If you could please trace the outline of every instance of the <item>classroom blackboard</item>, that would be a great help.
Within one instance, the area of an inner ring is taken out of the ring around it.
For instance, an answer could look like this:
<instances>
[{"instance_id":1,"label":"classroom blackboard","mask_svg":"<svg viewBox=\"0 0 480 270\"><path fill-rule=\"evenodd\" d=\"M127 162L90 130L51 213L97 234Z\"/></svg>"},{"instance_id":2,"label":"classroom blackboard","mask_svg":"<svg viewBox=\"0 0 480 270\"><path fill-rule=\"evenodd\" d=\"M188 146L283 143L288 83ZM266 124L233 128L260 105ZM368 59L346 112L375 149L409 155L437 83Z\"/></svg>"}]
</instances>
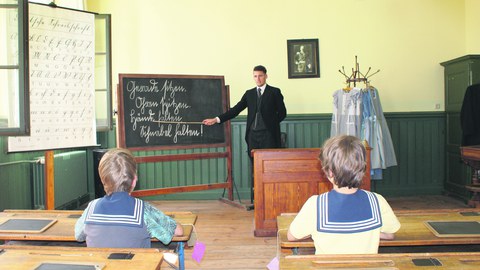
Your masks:
<instances>
[{"instance_id":1,"label":"classroom blackboard","mask_svg":"<svg viewBox=\"0 0 480 270\"><path fill-rule=\"evenodd\" d=\"M119 81L119 142L120 146L132 149L153 148L187 148L195 146L217 145L226 143L226 130L224 125L205 126L201 123L203 119L215 117L224 112L226 108L226 89L223 76L175 75L119 74Z\"/></svg>"}]
</instances>

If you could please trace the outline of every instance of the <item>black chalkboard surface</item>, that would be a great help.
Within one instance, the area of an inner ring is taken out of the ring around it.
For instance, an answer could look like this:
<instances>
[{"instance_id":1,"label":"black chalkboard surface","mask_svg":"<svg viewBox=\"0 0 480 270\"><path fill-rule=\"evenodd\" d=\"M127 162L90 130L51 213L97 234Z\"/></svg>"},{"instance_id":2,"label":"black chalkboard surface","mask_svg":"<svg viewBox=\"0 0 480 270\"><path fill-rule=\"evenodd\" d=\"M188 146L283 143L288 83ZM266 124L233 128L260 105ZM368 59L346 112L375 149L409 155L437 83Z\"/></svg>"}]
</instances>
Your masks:
<instances>
[{"instance_id":1,"label":"black chalkboard surface","mask_svg":"<svg viewBox=\"0 0 480 270\"><path fill-rule=\"evenodd\" d=\"M17 218L13 218L6 221L0 225L0 232L15 233L41 233L47 229L57 221L56 219L35 219Z\"/></svg>"},{"instance_id":2,"label":"black chalkboard surface","mask_svg":"<svg viewBox=\"0 0 480 270\"><path fill-rule=\"evenodd\" d=\"M426 221L425 224L437 237L467 237L476 236L480 235L480 223L476 221Z\"/></svg>"},{"instance_id":3,"label":"black chalkboard surface","mask_svg":"<svg viewBox=\"0 0 480 270\"><path fill-rule=\"evenodd\" d=\"M126 74L119 74L119 130L120 146L132 149L151 148L161 147L166 148L176 148L183 146L220 144L226 143L226 136L225 125L203 126L201 121L206 118L212 118L222 113L226 108L226 93L223 76L172 75Z\"/></svg>"}]
</instances>

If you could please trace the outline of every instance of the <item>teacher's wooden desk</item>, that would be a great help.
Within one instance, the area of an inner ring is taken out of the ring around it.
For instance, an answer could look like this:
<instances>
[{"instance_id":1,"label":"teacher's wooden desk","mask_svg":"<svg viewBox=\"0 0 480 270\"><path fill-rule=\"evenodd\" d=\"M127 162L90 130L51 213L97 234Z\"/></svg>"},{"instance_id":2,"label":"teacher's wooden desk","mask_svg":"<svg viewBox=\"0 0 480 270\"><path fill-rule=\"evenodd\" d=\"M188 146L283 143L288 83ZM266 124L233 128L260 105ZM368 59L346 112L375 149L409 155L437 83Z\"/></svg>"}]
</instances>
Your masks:
<instances>
[{"instance_id":1,"label":"teacher's wooden desk","mask_svg":"<svg viewBox=\"0 0 480 270\"><path fill-rule=\"evenodd\" d=\"M480 222L480 213L478 210L466 208L467 209L446 209L424 210L408 210L394 211L401 224L400 230L396 232L394 240L380 240L380 247L391 246L395 246L399 247L406 246L424 246L447 245L467 245L480 244L480 234L476 235L471 235L467 237L463 236L459 236L437 237L425 224L426 221L473 221ZM314 248L313 240L310 238L298 241L288 241L287 236L287 231L296 214L284 214L277 217L279 241L280 249L285 250L291 249L295 253L297 248Z\"/></svg>"},{"instance_id":2,"label":"teacher's wooden desk","mask_svg":"<svg viewBox=\"0 0 480 270\"><path fill-rule=\"evenodd\" d=\"M404 270L415 269L430 269L437 267L443 269L480 269L480 261L479 254L475 252L462 253L453 253L447 252L445 253L407 253L385 254L340 255L307 255L287 256L280 259L280 270L295 270L300 269L304 270L315 269L384 269L400 269Z\"/></svg>"},{"instance_id":3,"label":"teacher's wooden desk","mask_svg":"<svg viewBox=\"0 0 480 270\"><path fill-rule=\"evenodd\" d=\"M43 232L37 233L0 232L0 240L8 241L12 240L27 241L55 241L76 242L74 231L75 224L77 220L84 211L70 210L5 210L4 212L0 212L0 225L11 219L45 218L57 220L56 222ZM190 212L163 212L167 215L169 215L179 223L183 225L184 234L181 236L174 236L171 242L181 242L178 246L178 251L180 268L184 269L184 245L190 238L193 232L193 225L196 223L197 215ZM159 241L156 239L152 238L152 241Z\"/></svg>"},{"instance_id":4,"label":"teacher's wooden desk","mask_svg":"<svg viewBox=\"0 0 480 270\"><path fill-rule=\"evenodd\" d=\"M59 264L65 267L60 269L69 269L69 264L78 265L88 265L99 266L95 269L103 269L107 270L114 269L129 269L148 270L161 269L161 265L163 258L163 253L156 249L128 249L106 248L67 247L60 247L42 246L40 250L37 246L22 246L4 245L0 247L0 269L18 270L31 269L37 269L40 265L50 263L57 265ZM119 255L129 255L130 259L112 259L116 252Z\"/></svg>"}]
</instances>

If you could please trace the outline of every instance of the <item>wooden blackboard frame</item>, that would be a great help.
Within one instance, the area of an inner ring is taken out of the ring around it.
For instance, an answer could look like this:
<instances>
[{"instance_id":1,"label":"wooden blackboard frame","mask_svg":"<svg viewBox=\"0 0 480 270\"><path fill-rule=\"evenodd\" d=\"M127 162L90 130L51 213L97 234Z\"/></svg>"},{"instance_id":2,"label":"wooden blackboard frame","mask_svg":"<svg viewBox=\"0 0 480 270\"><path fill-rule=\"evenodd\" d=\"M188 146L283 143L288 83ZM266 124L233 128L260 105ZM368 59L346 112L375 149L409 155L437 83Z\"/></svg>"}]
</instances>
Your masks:
<instances>
[{"instance_id":1,"label":"wooden blackboard frame","mask_svg":"<svg viewBox=\"0 0 480 270\"><path fill-rule=\"evenodd\" d=\"M193 144L185 145L150 145L142 147L128 147L125 134L125 108L123 108L124 100L124 95L123 82L125 78L148 78L171 79L212 79L221 81L221 99L223 112L229 108L229 87L225 85L223 76L193 75L177 75L155 74L119 74L119 83L117 87L118 108L117 143L118 147L126 148L132 151L147 151L181 149L212 148L223 148L226 150L209 153L203 153L181 154L168 155L136 156L135 159L137 163L148 163L178 161L223 158L227 158L227 178L225 182L219 183L172 187L141 190L136 190L131 193L134 196L138 197L159 195L183 192L189 192L216 189L228 189L228 199L233 201L232 155L231 142L231 126L230 121L223 123L224 137L224 143L218 143ZM212 115L207 118L214 117L218 115Z\"/></svg>"},{"instance_id":2,"label":"wooden blackboard frame","mask_svg":"<svg viewBox=\"0 0 480 270\"><path fill-rule=\"evenodd\" d=\"M155 145L133 146L129 145L127 140L125 131L126 123L126 117L129 117L125 113L123 105L125 100L125 89L123 89L123 81L129 78L136 79L164 79L207 80L218 80L221 84L221 106L223 110L221 113L228 109L227 106L228 101L226 88L223 76L192 75L175 75L153 74L119 74L118 97L118 140L119 138L118 145L123 148L127 148L133 151L165 150L178 149L206 148L215 147L225 147L228 145L227 140L229 130L230 132L229 126L223 124L223 131L225 135L225 140L221 143L189 144L174 145L170 144L160 145ZM217 115L211 115L210 117L214 117ZM198 121L202 121L203 119L198 119Z\"/></svg>"}]
</instances>

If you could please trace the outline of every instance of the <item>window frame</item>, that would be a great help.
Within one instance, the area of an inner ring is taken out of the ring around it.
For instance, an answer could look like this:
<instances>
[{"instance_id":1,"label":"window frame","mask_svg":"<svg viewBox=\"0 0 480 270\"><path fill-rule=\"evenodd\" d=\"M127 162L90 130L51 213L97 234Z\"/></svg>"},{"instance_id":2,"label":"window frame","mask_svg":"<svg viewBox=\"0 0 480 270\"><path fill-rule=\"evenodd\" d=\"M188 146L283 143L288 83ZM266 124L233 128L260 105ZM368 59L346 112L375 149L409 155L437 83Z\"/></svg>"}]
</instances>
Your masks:
<instances>
[{"instance_id":1,"label":"window frame","mask_svg":"<svg viewBox=\"0 0 480 270\"><path fill-rule=\"evenodd\" d=\"M97 88L95 85L95 93L103 91L107 92L106 93L106 104L104 104L106 109L106 124L102 125L98 118L96 116L96 126L97 132L106 131L112 130L113 128L112 88L112 67L111 44L111 14L95 14L95 20L99 19L99 20L103 19L105 22L105 41L107 43L103 45L105 52L100 52L95 49L95 56L96 60L98 55L104 55L105 57L106 68L105 73L106 76L105 81L106 83L105 88Z\"/></svg>"},{"instance_id":2,"label":"window frame","mask_svg":"<svg viewBox=\"0 0 480 270\"><path fill-rule=\"evenodd\" d=\"M0 136L9 135L30 135L30 119L29 96L29 62L28 58L29 54L28 30L29 26L28 21L28 0L17 0L17 4L0 4L0 8L11 9L16 7L18 16L17 23L17 27L18 33L17 37L18 47L18 65L0 65L0 70L5 70L18 69L18 126L14 127L0 127Z\"/></svg>"}]
</instances>

